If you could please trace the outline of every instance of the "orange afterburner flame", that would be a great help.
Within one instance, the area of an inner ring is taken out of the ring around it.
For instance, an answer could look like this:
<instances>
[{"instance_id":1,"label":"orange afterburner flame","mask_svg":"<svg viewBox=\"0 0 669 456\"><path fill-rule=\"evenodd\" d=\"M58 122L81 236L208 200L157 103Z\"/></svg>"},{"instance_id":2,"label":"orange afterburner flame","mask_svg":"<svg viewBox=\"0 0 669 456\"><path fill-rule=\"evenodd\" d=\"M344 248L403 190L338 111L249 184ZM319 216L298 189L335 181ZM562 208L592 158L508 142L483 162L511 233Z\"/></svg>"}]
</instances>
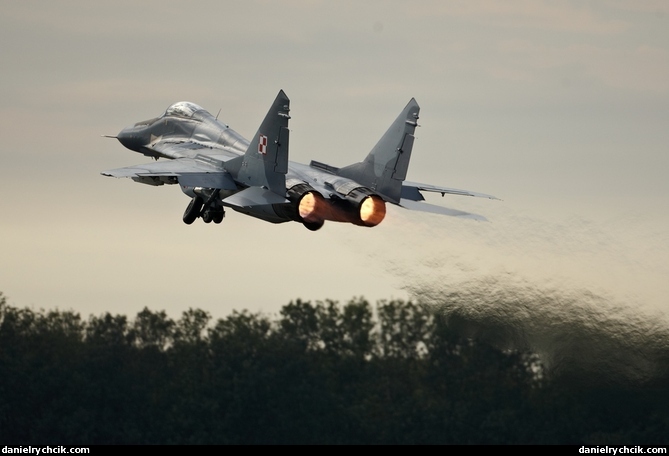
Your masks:
<instances>
[{"instance_id":1,"label":"orange afterburner flame","mask_svg":"<svg viewBox=\"0 0 669 456\"><path fill-rule=\"evenodd\" d=\"M360 207L360 218L364 225L372 227L378 225L385 218L386 210L385 202L378 196L373 195L364 199Z\"/></svg>"},{"instance_id":2,"label":"orange afterburner flame","mask_svg":"<svg viewBox=\"0 0 669 456\"><path fill-rule=\"evenodd\" d=\"M350 223L370 227L378 225L385 217L386 211L386 207L385 203L381 197L374 195L365 196L359 205L357 211L354 204L347 202L342 206L324 199L320 193L311 191L302 195L297 206L297 211L300 221L308 223L319 223L327 220L332 221Z\"/></svg>"},{"instance_id":3,"label":"orange afterburner flame","mask_svg":"<svg viewBox=\"0 0 669 456\"><path fill-rule=\"evenodd\" d=\"M310 222L318 222L323 220L323 198L312 192L308 192L300 200L298 208L298 214L303 221Z\"/></svg>"}]
</instances>

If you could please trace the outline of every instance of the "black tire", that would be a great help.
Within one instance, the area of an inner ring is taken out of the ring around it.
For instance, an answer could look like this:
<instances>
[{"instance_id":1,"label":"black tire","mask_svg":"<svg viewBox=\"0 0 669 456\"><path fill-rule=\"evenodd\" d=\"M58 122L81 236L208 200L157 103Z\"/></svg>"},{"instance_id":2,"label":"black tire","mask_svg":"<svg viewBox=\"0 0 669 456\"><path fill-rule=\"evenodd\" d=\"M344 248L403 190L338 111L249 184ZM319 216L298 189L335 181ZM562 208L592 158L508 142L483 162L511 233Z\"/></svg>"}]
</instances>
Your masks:
<instances>
[{"instance_id":1,"label":"black tire","mask_svg":"<svg viewBox=\"0 0 669 456\"><path fill-rule=\"evenodd\" d=\"M304 221L303 224L308 230L312 231L316 231L323 227L324 223L324 221L312 222L308 222Z\"/></svg>"},{"instance_id":2,"label":"black tire","mask_svg":"<svg viewBox=\"0 0 669 456\"><path fill-rule=\"evenodd\" d=\"M197 218L200 214L203 204L202 198L195 196L191 201L187 207L184 213L183 218L184 223L189 225L193 223Z\"/></svg>"},{"instance_id":3,"label":"black tire","mask_svg":"<svg viewBox=\"0 0 669 456\"><path fill-rule=\"evenodd\" d=\"M222 207L218 207L214 214L213 221L214 223L219 224L221 223L225 215L224 209Z\"/></svg>"},{"instance_id":4,"label":"black tire","mask_svg":"<svg viewBox=\"0 0 669 456\"><path fill-rule=\"evenodd\" d=\"M211 209L206 209L202 215L202 218L205 223L210 223L213 221L214 217L213 211Z\"/></svg>"}]
</instances>

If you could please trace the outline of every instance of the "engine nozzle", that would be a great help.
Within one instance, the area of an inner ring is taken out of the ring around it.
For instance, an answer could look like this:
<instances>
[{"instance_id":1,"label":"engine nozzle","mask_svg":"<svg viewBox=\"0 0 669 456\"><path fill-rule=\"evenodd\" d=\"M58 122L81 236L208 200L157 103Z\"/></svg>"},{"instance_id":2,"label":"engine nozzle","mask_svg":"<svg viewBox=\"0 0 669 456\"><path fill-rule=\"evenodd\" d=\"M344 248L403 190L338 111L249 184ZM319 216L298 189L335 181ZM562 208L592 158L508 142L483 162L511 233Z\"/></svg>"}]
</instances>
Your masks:
<instances>
[{"instance_id":1,"label":"engine nozzle","mask_svg":"<svg viewBox=\"0 0 669 456\"><path fill-rule=\"evenodd\" d=\"M370 195L363 200L359 208L359 216L363 225L371 227L375 226L381 223L385 217L386 213L386 208L385 201L376 195Z\"/></svg>"},{"instance_id":2,"label":"engine nozzle","mask_svg":"<svg viewBox=\"0 0 669 456\"><path fill-rule=\"evenodd\" d=\"M374 227L381 223L385 217L386 211L385 201L371 190L365 187L360 187L350 188L350 184L346 182L349 188L341 187L339 193L344 193L345 196L331 199L329 210L325 218L327 220L351 223L361 226ZM342 190L346 190L345 194Z\"/></svg>"}]
</instances>

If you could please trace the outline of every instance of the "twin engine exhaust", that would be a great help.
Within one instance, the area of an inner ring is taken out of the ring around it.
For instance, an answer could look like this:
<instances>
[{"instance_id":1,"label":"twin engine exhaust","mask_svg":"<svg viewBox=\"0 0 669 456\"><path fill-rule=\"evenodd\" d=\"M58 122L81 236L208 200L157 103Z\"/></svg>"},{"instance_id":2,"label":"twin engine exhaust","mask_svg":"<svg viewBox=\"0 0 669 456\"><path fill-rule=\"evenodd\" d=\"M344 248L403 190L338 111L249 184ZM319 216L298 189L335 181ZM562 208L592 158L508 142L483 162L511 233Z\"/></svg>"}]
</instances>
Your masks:
<instances>
[{"instance_id":1,"label":"twin engine exhaust","mask_svg":"<svg viewBox=\"0 0 669 456\"><path fill-rule=\"evenodd\" d=\"M291 203L290 205L277 205L273 208L277 214L282 215L302 223L309 229L314 231L322 227L325 221L332 221L350 223L361 226L373 227L381 223L385 217L386 211L385 201L371 190L347 179L338 179L337 186L331 185L336 192L331 196L329 201L324 198L322 194L309 185L301 181L288 189L287 196Z\"/></svg>"}]
</instances>

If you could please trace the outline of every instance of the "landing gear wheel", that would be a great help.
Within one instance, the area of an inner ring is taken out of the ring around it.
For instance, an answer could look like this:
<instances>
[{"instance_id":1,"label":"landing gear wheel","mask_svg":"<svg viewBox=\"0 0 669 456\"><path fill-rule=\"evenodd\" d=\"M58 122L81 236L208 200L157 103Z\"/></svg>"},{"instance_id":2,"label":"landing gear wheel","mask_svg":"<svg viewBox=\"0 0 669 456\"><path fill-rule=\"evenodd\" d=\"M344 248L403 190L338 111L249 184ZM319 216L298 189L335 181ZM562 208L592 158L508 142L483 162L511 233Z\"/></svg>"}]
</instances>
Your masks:
<instances>
[{"instance_id":1,"label":"landing gear wheel","mask_svg":"<svg viewBox=\"0 0 669 456\"><path fill-rule=\"evenodd\" d=\"M312 222L308 222L304 221L303 224L308 230L312 231L316 231L320 229L324 225L324 221Z\"/></svg>"},{"instance_id":2,"label":"landing gear wheel","mask_svg":"<svg viewBox=\"0 0 669 456\"><path fill-rule=\"evenodd\" d=\"M219 224L221 223L225 215L225 213L223 207L218 207L220 208L217 208L214 214L213 221L214 223Z\"/></svg>"},{"instance_id":3,"label":"landing gear wheel","mask_svg":"<svg viewBox=\"0 0 669 456\"><path fill-rule=\"evenodd\" d=\"M200 197L196 196L191 201L186 209L184 213L183 218L184 223L191 225L197 218L200 214L203 205L203 201Z\"/></svg>"},{"instance_id":4,"label":"landing gear wheel","mask_svg":"<svg viewBox=\"0 0 669 456\"><path fill-rule=\"evenodd\" d=\"M202 218L205 223L211 223L214 219L215 216L212 210L213 209L206 209L202 215Z\"/></svg>"}]
</instances>

